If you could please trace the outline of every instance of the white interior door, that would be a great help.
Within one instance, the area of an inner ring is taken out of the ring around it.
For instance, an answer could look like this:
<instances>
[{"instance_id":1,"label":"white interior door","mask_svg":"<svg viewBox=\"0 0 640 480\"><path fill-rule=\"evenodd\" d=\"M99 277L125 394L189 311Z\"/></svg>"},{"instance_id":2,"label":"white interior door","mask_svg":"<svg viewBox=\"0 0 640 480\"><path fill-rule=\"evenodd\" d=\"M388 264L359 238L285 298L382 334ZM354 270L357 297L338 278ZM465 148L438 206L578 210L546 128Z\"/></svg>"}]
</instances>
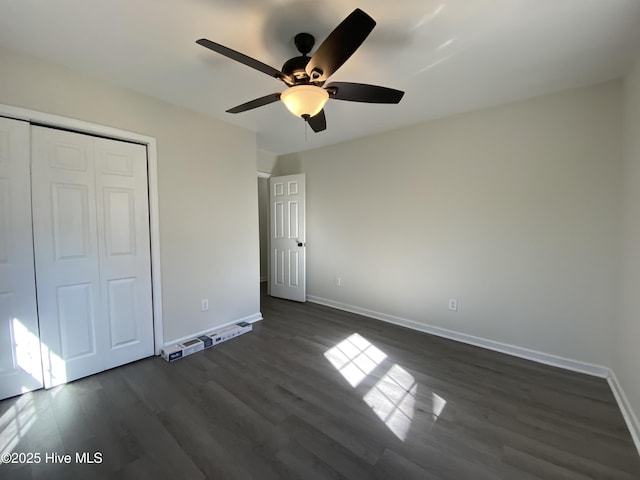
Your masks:
<instances>
[{"instance_id":1,"label":"white interior door","mask_svg":"<svg viewBox=\"0 0 640 480\"><path fill-rule=\"evenodd\" d=\"M31 219L31 200L29 170L29 123L0 117L0 399L16 395L42 387L42 371L40 355L38 321L37 317Z\"/></svg>"},{"instance_id":2,"label":"white interior door","mask_svg":"<svg viewBox=\"0 0 640 480\"><path fill-rule=\"evenodd\" d=\"M305 208L305 178L304 174L293 175L270 178L270 261L271 265L270 280L270 295L278 297L302 302L306 301Z\"/></svg>"},{"instance_id":3,"label":"white interior door","mask_svg":"<svg viewBox=\"0 0 640 480\"><path fill-rule=\"evenodd\" d=\"M151 301L146 164L146 151L144 147L75 133L40 127L32 127L32 184L34 241L40 332L45 384L46 388L82 377L153 354L153 325Z\"/></svg>"}]
</instances>

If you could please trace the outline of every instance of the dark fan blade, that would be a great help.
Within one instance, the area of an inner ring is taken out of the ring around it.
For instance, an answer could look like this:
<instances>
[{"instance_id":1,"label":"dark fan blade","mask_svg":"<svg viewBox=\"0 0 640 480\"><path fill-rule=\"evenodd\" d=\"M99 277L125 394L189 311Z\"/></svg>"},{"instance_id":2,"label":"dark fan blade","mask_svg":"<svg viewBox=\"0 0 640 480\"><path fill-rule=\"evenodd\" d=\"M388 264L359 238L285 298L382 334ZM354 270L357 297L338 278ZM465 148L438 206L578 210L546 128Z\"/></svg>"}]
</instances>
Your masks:
<instances>
[{"instance_id":1,"label":"dark fan blade","mask_svg":"<svg viewBox=\"0 0 640 480\"><path fill-rule=\"evenodd\" d=\"M356 9L344 20L338 25L318 48L307 65L305 69L312 81L324 81L343 65L346 60L353 54L366 38L376 25L376 22L368 15L360 9Z\"/></svg>"},{"instance_id":2,"label":"dark fan blade","mask_svg":"<svg viewBox=\"0 0 640 480\"><path fill-rule=\"evenodd\" d=\"M325 115L324 110L322 110L313 117L308 118L307 121L311 127L313 131L317 133L326 129L326 119Z\"/></svg>"},{"instance_id":3,"label":"dark fan blade","mask_svg":"<svg viewBox=\"0 0 640 480\"><path fill-rule=\"evenodd\" d=\"M266 105L278 101L280 98L281 93L274 93L272 94L258 98L232 108L226 111L228 113L238 113L242 112Z\"/></svg>"},{"instance_id":4,"label":"dark fan blade","mask_svg":"<svg viewBox=\"0 0 640 480\"><path fill-rule=\"evenodd\" d=\"M380 86L356 83L344 82L333 82L324 87L329 92L330 98L340 100L369 103L376 103L395 104L399 103L405 92Z\"/></svg>"},{"instance_id":5,"label":"dark fan blade","mask_svg":"<svg viewBox=\"0 0 640 480\"><path fill-rule=\"evenodd\" d=\"M293 83L293 80L282 72L272 67L246 55L224 46L206 39L198 39L196 43L209 49L250 67L287 83Z\"/></svg>"}]
</instances>

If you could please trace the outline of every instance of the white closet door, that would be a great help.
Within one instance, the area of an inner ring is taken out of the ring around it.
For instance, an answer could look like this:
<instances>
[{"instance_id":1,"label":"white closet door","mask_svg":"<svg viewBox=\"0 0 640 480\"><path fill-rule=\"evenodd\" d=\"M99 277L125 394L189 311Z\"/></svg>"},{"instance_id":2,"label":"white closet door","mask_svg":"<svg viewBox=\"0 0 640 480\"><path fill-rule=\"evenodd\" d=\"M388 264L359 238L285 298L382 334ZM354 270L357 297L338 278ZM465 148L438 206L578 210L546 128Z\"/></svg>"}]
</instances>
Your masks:
<instances>
[{"instance_id":1,"label":"white closet door","mask_svg":"<svg viewBox=\"0 0 640 480\"><path fill-rule=\"evenodd\" d=\"M147 179L146 146L97 138L93 140L95 145L98 234L100 265L100 286L103 299L101 317L107 325L105 367L110 368L142 358L153 355L154 351L153 335L149 221Z\"/></svg>"},{"instance_id":2,"label":"white closet door","mask_svg":"<svg viewBox=\"0 0 640 480\"><path fill-rule=\"evenodd\" d=\"M32 177L34 237L38 299L45 386L48 388L153 354L153 336L149 263L149 245L146 191L146 154L133 156L128 144L74 133L39 127L32 127ZM133 176L134 181L124 180ZM144 163L142 169L136 163Z\"/></svg>"},{"instance_id":3,"label":"white closet door","mask_svg":"<svg viewBox=\"0 0 640 480\"><path fill-rule=\"evenodd\" d=\"M29 169L29 123L0 118L0 400L42 387L42 372L40 354L33 259L31 220L31 203Z\"/></svg>"},{"instance_id":4,"label":"white closet door","mask_svg":"<svg viewBox=\"0 0 640 480\"><path fill-rule=\"evenodd\" d=\"M96 219L93 138L83 135L39 127L32 127L32 189L34 238L39 315L45 386L50 387L100 371L103 364L98 344L106 332L99 317L101 309L99 264Z\"/></svg>"}]
</instances>

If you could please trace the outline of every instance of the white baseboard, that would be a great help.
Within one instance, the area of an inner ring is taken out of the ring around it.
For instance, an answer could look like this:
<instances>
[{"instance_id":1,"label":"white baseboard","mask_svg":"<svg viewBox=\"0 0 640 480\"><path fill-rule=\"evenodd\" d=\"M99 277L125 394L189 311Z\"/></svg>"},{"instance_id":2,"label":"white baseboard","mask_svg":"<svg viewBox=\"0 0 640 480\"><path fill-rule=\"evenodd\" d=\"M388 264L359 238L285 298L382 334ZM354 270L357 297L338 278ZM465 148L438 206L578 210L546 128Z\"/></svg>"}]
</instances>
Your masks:
<instances>
[{"instance_id":1,"label":"white baseboard","mask_svg":"<svg viewBox=\"0 0 640 480\"><path fill-rule=\"evenodd\" d=\"M229 322L228 325L234 324L243 321L249 323L255 323L255 322L263 320L263 317L260 311L256 313L251 315L237 320L232 322Z\"/></svg>"},{"instance_id":2,"label":"white baseboard","mask_svg":"<svg viewBox=\"0 0 640 480\"><path fill-rule=\"evenodd\" d=\"M618 379L613 370L610 370L609 375L607 378L609 384L618 404L639 454L640 454L640 423L632 408L630 403Z\"/></svg>"},{"instance_id":3,"label":"white baseboard","mask_svg":"<svg viewBox=\"0 0 640 480\"><path fill-rule=\"evenodd\" d=\"M606 367L550 354L488 339L458 332L371 310L331 300L309 295L306 299L311 302L354 313L426 333L446 338L533 361L544 364L603 378L608 378L610 370Z\"/></svg>"},{"instance_id":4,"label":"white baseboard","mask_svg":"<svg viewBox=\"0 0 640 480\"><path fill-rule=\"evenodd\" d=\"M235 320L219 325L214 326L200 332L193 333L189 335L176 339L165 342L163 346L172 345L187 340L191 339L200 335L206 334L219 329L241 322L254 323L263 319L261 312L254 313L255 314Z\"/></svg>"}]
</instances>

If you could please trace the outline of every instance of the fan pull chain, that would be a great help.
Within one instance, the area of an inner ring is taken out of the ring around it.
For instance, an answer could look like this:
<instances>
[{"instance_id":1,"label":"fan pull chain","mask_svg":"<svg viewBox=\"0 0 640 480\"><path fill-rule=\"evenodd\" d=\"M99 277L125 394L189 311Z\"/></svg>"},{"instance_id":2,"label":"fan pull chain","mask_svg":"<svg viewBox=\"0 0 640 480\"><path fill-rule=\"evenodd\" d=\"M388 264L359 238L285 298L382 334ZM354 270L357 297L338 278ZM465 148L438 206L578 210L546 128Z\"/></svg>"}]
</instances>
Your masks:
<instances>
[{"instance_id":1,"label":"fan pull chain","mask_svg":"<svg viewBox=\"0 0 640 480\"><path fill-rule=\"evenodd\" d=\"M309 121L305 120L305 143L307 142L308 128L308 122Z\"/></svg>"}]
</instances>

